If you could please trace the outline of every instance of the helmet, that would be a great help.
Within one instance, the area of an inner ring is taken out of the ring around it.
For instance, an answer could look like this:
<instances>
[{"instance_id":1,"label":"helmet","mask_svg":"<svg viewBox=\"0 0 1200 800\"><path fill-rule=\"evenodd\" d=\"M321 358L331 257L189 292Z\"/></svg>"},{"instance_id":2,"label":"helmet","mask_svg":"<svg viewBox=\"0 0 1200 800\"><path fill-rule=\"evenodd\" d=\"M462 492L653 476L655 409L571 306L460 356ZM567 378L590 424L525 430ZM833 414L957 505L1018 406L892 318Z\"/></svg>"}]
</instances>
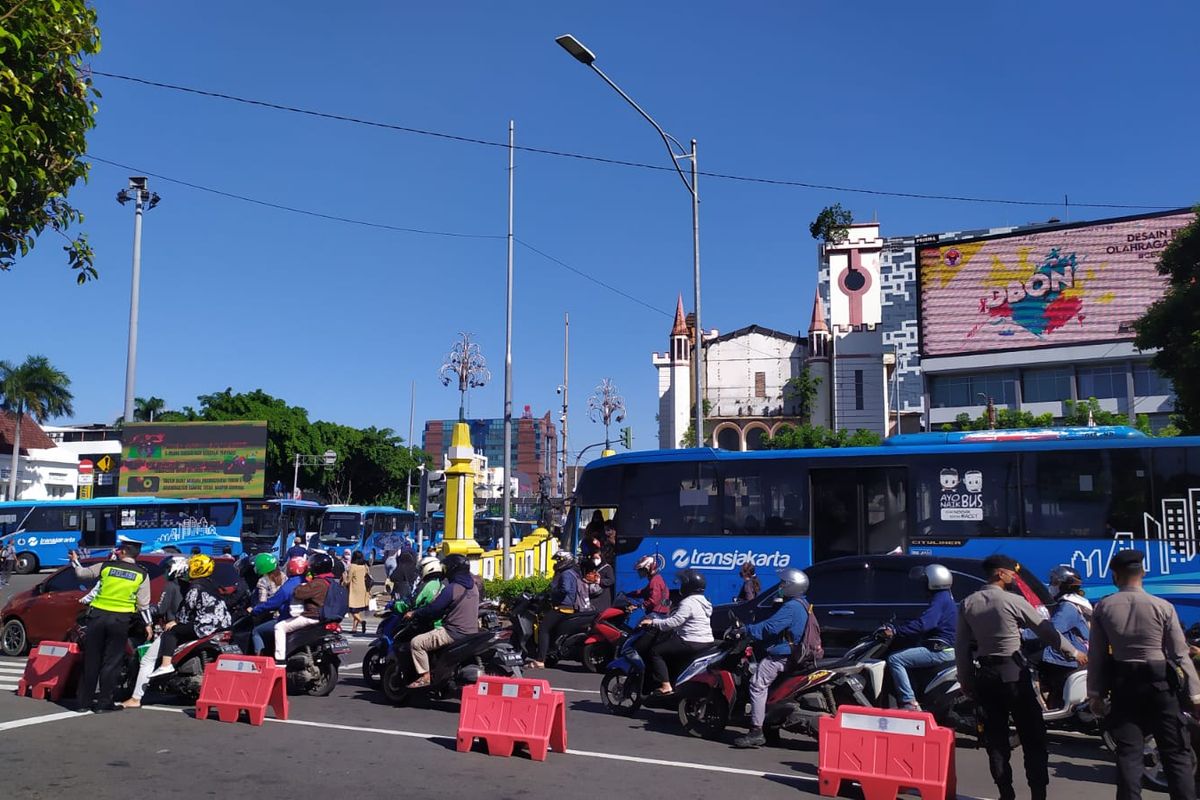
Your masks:
<instances>
[{"instance_id":1,"label":"helmet","mask_svg":"<svg viewBox=\"0 0 1200 800\"><path fill-rule=\"evenodd\" d=\"M909 574L910 578L917 580L924 580L929 591L951 589L953 579L951 571L941 564L934 563L924 566L914 566Z\"/></svg>"},{"instance_id":2,"label":"helmet","mask_svg":"<svg viewBox=\"0 0 1200 800\"><path fill-rule=\"evenodd\" d=\"M275 555L268 553L260 553L254 557L254 570L257 575L261 577L269 574L275 571L278 567L278 560Z\"/></svg>"},{"instance_id":3,"label":"helmet","mask_svg":"<svg viewBox=\"0 0 1200 800\"><path fill-rule=\"evenodd\" d=\"M442 563L443 571L448 578L464 572L469 572L470 568L470 562L466 557L460 554L451 554L444 559Z\"/></svg>"},{"instance_id":4,"label":"helmet","mask_svg":"<svg viewBox=\"0 0 1200 800\"><path fill-rule=\"evenodd\" d=\"M685 597L692 595L704 593L706 587L706 579L702 573L696 570L691 569L687 569L680 572L678 576L681 594Z\"/></svg>"},{"instance_id":5,"label":"helmet","mask_svg":"<svg viewBox=\"0 0 1200 800\"><path fill-rule=\"evenodd\" d=\"M569 551L561 550L554 555L554 568L556 572L564 572L576 567L576 559Z\"/></svg>"},{"instance_id":6,"label":"helmet","mask_svg":"<svg viewBox=\"0 0 1200 800\"><path fill-rule=\"evenodd\" d=\"M287 561L286 568L286 574L289 576L302 576L308 571L308 561L306 557L302 556L294 556Z\"/></svg>"},{"instance_id":7,"label":"helmet","mask_svg":"<svg viewBox=\"0 0 1200 800\"><path fill-rule=\"evenodd\" d=\"M188 559L181 556L176 556L167 560L165 572L167 578L173 580L183 579L188 577L189 569L189 563Z\"/></svg>"},{"instance_id":8,"label":"helmet","mask_svg":"<svg viewBox=\"0 0 1200 800\"><path fill-rule=\"evenodd\" d=\"M784 598L788 599L801 597L806 594L810 584L809 578L805 572L796 568L785 568L778 573L781 583L781 591Z\"/></svg>"},{"instance_id":9,"label":"helmet","mask_svg":"<svg viewBox=\"0 0 1200 800\"><path fill-rule=\"evenodd\" d=\"M657 572L657 561L654 556L648 555L639 559L635 566L635 570L644 577L649 577Z\"/></svg>"},{"instance_id":10,"label":"helmet","mask_svg":"<svg viewBox=\"0 0 1200 800\"><path fill-rule=\"evenodd\" d=\"M422 579L427 579L434 575L442 573L442 563L435 557L429 556L421 559L418 565L419 574Z\"/></svg>"},{"instance_id":11,"label":"helmet","mask_svg":"<svg viewBox=\"0 0 1200 800\"><path fill-rule=\"evenodd\" d=\"M329 554L322 552L315 552L309 560L310 571L315 575L331 573L333 570L333 561Z\"/></svg>"},{"instance_id":12,"label":"helmet","mask_svg":"<svg viewBox=\"0 0 1200 800\"><path fill-rule=\"evenodd\" d=\"M188 570L189 578L194 580L211 576L215 568L215 563L210 556L202 554L198 554L190 557L188 564Z\"/></svg>"},{"instance_id":13,"label":"helmet","mask_svg":"<svg viewBox=\"0 0 1200 800\"><path fill-rule=\"evenodd\" d=\"M1050 573L1049 587L1052 596L1058 596L1067 587L1082 587L1082 580L1077 571L1070 567L1065 565L1060 565L1052 569Z\"/></svg>"}]
</instances>

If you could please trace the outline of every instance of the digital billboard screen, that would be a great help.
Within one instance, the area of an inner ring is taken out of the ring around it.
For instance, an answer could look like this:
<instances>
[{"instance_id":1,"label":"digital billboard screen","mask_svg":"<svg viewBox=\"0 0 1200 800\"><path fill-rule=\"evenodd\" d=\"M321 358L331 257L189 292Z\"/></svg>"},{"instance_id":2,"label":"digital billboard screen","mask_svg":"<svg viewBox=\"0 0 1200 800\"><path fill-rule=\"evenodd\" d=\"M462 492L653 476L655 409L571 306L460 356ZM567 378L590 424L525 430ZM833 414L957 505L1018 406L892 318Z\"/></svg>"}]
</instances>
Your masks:
<instances>
[{"instance_id":1,"label":"digital billboard screen","mask_svg":"<svg viewBox=\"0 0 1200 800\"><path fill-rule=\"evenodd\" d=\"M918 246L921 294L921 352L928 357L1133 339L1133 323L1162 295L1167 281L1155 271L1160 255L1177 230L1189 224L1195 216L1189 211L1064 227L1044 231Z\"/></svg>"},{"instance_id":2,"label":"digital billboard screen","mask_svg":"<svg viewBox=\"0 0 1200 800\"><path fill-rule=\"evenodd\" d=\"M120 466L119 491L122 496L197 497L263 497L266 454L267 424L260 421L235 421L229 422L132 423L124 426L122 433L122 458Z\"/></svg>"}]
</instances>

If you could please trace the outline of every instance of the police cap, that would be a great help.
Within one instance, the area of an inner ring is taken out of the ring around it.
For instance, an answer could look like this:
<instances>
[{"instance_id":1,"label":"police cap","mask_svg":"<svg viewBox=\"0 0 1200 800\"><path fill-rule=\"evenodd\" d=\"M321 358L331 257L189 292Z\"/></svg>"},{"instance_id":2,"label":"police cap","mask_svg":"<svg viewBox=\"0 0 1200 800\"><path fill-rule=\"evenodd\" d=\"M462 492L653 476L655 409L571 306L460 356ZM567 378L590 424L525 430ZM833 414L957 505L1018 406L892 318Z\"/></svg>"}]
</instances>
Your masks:
<instances>
[{"instance_id":1,"label":"police cap","mask_svg":"<svg viewBox=\"0 0 1200 800\"><path fill-rule=\"evenodd\" d=\"M994 554L989 556L982 561L982 568L987 574L999 569L1004 569L1014 571L1019 569L1019 563L1007 555L1001 554Z\"/></svg>"},{"instance_id":2,"label":"police cap","mask_svg":"<svg viewBox=\"0 0 1200 800\"><path fill-rule=\"evenodd\" d=\"M144 542L132 539L120 534L117 538L119 547L134 555L139 554L144 546Z\"/></svg>"},{"instance_id":3,"label":"police cap","mask_svg":"<svg viewBox=\"0 0 1200 800\"><path fill-rule=\"evenodd\" d=\"M1114 554L1111 559L1109 565L1110 571L1128 571L1135 567L1139 569L1143 567L1145 556L1141 551L1135 550L1123 550Z\"/></svg>"}]
</instances>

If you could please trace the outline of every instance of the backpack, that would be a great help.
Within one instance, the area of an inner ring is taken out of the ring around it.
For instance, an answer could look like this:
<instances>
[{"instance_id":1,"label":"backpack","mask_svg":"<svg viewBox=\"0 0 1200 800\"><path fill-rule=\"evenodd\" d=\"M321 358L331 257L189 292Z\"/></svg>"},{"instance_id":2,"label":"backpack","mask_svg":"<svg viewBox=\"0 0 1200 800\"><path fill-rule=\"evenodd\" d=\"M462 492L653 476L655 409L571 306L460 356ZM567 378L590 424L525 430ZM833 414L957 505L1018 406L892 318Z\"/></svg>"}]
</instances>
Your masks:
<instances>
[{"instance_id":1,"label":"backpack","mask_svg":"<svg viewBox=\"0 0 1200 800\"><path fill-rule=\"evenodd\" d=\"M328 588L320 612L320 621L324 623L341 622L348 612L349 608L349 594L347 588L338 581L334 580L327 580Z\"/></svg>"},{"instance_id":2,"label":"backpack","mask_svg":"<svg viewBox=\"0 0 1200 800\"><path fill-rule=\"evenodd\" d=\"M801 642L790 641L791 651L786 669L788 671L810 671L815 668L816 662L824 657L824 652L819 624L816 618L813 607L809 603L807 620Z\"/></svg>"}]
</instances>

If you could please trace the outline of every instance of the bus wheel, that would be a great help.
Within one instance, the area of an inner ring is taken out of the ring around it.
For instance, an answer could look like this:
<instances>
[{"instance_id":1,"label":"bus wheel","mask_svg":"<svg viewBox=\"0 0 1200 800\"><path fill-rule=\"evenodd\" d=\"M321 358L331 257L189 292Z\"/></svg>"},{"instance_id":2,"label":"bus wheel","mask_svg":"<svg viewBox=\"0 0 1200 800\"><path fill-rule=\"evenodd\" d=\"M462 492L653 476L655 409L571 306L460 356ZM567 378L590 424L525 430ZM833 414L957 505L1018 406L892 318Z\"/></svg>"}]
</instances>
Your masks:
<instances>
[{"instance_id":1,"label":"bus wheel","mask_svg":"<svg viewBox=\"0 0 1200 800\"><path fill-rule=\"evenodd\" d=\"M25 575L34 573L38 571L39 565L37 557L33 553L25 552L18 555L16 559L15 570L18 574Z\"/></svg>"}]
</instances>

